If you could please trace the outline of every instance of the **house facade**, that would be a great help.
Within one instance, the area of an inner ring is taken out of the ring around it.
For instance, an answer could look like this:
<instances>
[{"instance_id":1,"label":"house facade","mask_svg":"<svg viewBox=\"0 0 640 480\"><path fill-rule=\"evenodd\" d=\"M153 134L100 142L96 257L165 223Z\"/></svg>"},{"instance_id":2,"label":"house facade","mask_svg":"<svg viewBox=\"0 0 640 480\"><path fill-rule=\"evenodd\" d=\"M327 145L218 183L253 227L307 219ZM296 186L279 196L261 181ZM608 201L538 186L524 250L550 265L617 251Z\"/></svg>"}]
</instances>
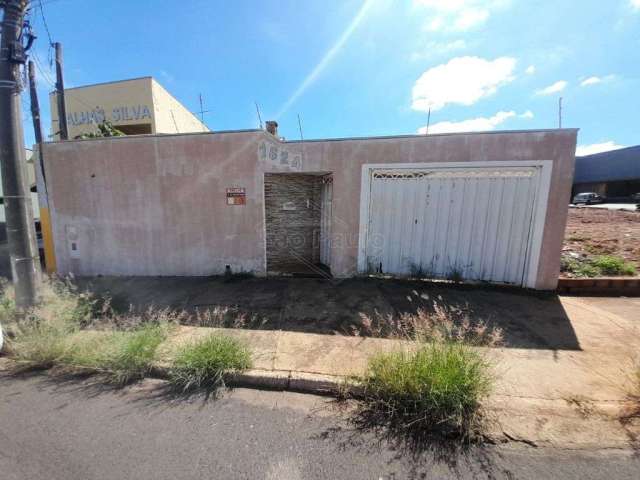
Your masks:
<instances>
[{"instance_id":1,"label":"house facade","mask_svg":"<svg viewBox=\"0 0 640 480\"><path fill-rule=\"evenodd\" d=\"M577 130L570 129L288 141L279 138L276 131L249 130L196 134L135 136L46 143L43 148L56 267L59 274L185 276L248 272L258 275L313 274L346 277L365 274L404 275L509 284L539 289L555 289L573 174Z\"/></svg>"}]
</instances>

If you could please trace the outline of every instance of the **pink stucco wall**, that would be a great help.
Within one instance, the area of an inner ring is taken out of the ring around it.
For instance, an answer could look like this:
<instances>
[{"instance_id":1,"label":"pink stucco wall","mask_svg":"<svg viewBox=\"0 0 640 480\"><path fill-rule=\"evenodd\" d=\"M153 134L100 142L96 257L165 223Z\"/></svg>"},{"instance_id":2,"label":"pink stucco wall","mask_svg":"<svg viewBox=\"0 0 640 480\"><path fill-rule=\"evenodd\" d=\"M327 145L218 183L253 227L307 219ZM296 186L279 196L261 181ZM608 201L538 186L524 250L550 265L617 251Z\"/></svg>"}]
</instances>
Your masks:
<instances>
[{"instance_id":1,"label":"pink stucco wall","mask_svg":"<svg viewBox=\"0 0 640 480\"><path fill-rule=\"evenodd\" d=\"M571 129L516 132L501 132L289 142L282 142L262 131L248 131L159 136L143 136L50 143L45 145L44 154L59 273L131 275L207 275L223 273L226 264L235 271L244 270L264 275L265 257L263 182L265 172L334 172L331 271L337 276L355 275L357 262L362 164L375 163L509 161L552 160L553 166L540 263L536 288L555 288L573 173L577 130ZM246 190L246 206L226 205L225 188L243 186ZM69 245L73 239L78 249L73 253Z\"/></svg>"}]
</instances>

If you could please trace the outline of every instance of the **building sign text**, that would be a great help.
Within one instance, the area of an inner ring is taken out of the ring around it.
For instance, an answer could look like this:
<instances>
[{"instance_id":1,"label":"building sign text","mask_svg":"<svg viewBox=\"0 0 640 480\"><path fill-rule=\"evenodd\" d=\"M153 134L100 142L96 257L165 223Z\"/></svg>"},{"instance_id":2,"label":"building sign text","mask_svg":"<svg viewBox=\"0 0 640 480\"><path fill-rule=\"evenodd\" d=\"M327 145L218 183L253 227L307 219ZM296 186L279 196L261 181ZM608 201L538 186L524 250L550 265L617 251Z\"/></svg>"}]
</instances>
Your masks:
<instances>
[{"instance_id":1,"label":"building sign text","mask_svg":"<svg viewBox=\"0 0 640 480\"><path fill-rule=\"evenodd\" d=\"M116 124L129 121L138 121L147 119L151 120L151 113L148 105L133 105L129 106L124 106L114 107L110 112L106 112L103 108L99 107L90 111L72 112L67 115L68 124L75 126L89 124L100 124L106 121Z\"/></svg>"}]
</instances>

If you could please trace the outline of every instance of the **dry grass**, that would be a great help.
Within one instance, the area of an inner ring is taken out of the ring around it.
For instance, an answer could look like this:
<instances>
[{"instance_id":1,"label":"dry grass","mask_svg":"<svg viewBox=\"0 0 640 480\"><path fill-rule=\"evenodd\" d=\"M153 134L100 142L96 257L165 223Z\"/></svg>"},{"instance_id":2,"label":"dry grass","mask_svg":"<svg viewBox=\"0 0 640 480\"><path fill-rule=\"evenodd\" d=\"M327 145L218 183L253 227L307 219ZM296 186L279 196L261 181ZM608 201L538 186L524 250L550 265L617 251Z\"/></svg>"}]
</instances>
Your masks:
<instances>
[{"instance_id":1,"label":"dry grass","mask_svg":"<svg viewBox=\"0 0 640 480\"><path fill-rule=\"evenodd\" d=\"M360 314L363 334L367 336L410 339L422 342L448 342L463 343L469 345L495 347L500 346L503 342L503 331L498 327L491 327L481 320L472 321L466 311L448 306L434 301L430 309L420 308L414 313L405 312L397 316L376 314L372 317L362 313Z\"/></svg>"},{"instance_id":2,"label":"dry grass","mask_svg":"<svg viewBox=\"0 0 640 480\"><path fill-rule=\"evenodd\" d=\"M249 315L245 312L241 312L237 307L227 306L213 306L212 308L200 309L196 309L195 314L192 318L187 319L184 323L202 327L227 328L232 328L247 329L258 328L266 322L266 319L261 320L257 315Z\"/></svg>"},{"instance_id":3,"label":"dry grass","mask_svg":"<svg viewBox=\"0 0 640 480\"><path fill-rule=\"evenodd\" d=\"M640 419L640 362L636 362L634 369L630 376L630 388L627 394L627 404L620 417L620 421L624 424L628 424L632 422Z\"/></svg>"},{"instance_id":4,"label":"dry grass","mask_svg":"<svg viewBox=\"0 0 640 480\"><path fill-rule=\"evenodd\" d=\"M13 289L4 283L0 305L0 319L9 331L7 346L8 352L21 368L34 368L45 369L57 365L69 366L102 374L109 382L122 385L147 373L154 358L156 348L166 337L170 325L177 323L181 314L167 310L148 310L140 314L117 314L111 309L108 301L103 301L85 293L80 293L69 283L58 281L48 281L41 287L41 301L22 318L18 317L13 298Z\"/></svg>"}]
</instances>

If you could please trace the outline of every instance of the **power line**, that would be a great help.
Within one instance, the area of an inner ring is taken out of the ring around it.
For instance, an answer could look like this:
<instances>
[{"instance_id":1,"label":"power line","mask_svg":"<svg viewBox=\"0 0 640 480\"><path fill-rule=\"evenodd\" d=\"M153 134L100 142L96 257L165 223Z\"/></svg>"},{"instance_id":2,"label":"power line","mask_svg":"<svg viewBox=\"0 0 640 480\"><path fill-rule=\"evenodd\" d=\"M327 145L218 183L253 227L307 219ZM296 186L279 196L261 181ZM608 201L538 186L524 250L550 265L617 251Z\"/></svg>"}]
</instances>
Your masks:
<instances>
[{"instance_id":1,"label":"power line","mask_svg":"<svg viewBox=\"0 0 640 480\"><path fill-rule=\"evenodd\" d=\"M33 57L36 63L37 68L47 83L55 90L56 88L55 81L53 81L46 69L42 65L40 60L38 56L34 50ZM91 105L87 101L82 99L76 92L70 92L69 89L65 89L65 94L67 97L71 97L86 107L92 110L96 107Z\"/></svg>"},{"instance_id":2,"label":"power line","mask_svg":"<svg viewBox=\"0 0 640 480\"><path fill-rule=\"evenodd\" d=\"M51 78L45 68L43 67L39 58L35 51L34 52L33 50L32 55L36 63L36 65L42 76L45 80L46 82L50 84L51 87L55 88L55 83Z\"/></svg>"},{"instance_id":3,"label":"power line","mask_svg":"<svg viewBox=\"0 0 640 480\"><path fill-rule=\"evenodd\" d=\"M53 44L53 42L52 38L44 12L42 0L39 0L39 7L43 23L49 42L49 43L50 48Z\"/></svg>"}]
</instances>

